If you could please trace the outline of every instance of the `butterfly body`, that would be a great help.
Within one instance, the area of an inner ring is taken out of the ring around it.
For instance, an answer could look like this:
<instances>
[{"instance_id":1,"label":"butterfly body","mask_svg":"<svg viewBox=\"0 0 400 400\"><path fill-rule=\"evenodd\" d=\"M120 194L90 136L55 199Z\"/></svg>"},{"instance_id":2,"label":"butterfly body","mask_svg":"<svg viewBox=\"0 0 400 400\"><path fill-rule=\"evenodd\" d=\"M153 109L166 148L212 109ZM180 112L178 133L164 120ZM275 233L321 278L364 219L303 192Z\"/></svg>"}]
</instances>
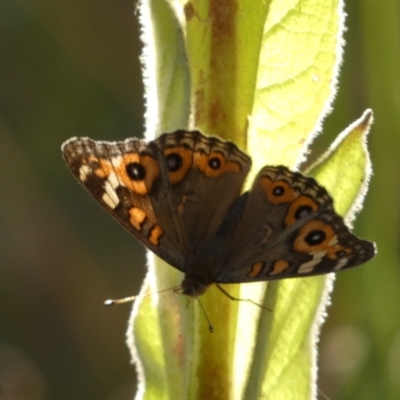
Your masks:
<instances>
[{"instance_id":1,"label":"butterfly body","mask_svg":"<svg viewBox=\"0 0 400 400\"><path fill-rule=\"evenodd\" d=\"M265 166L258 173L250 190L241 195L242 188L251 166L251 159L232 143L212 137L208 137L197 131L182 131L161 135L156 141L147 142L134 138L119 142L94 141L88 138L72 138L63 145L63 154L68 166L78 180L104 208L148 248L171 265L185 273L182 283L182 292L191 296L201 295L212 283L241 283L315 275L334 272L364 263L375 255L375 247L373 243L357 238L348 229L340 216L335 213L331 197L314 179L292 171L283 166Z\"/></svg>"}]
</instances>

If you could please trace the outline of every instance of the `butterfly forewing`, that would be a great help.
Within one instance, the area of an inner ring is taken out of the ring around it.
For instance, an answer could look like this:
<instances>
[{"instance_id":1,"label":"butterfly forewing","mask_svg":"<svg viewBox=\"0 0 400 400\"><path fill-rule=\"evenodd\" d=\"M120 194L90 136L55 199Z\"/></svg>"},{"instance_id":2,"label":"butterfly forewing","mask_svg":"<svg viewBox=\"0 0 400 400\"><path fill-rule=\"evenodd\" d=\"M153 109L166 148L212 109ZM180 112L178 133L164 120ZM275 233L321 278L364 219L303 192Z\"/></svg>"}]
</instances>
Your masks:
<instances>
[{"instance_id":1,"label":"butterfly forewing","mask_svg":"<svg viewBox=\"0 0 400 400\"><path fill-rule=\"evenodd\" d=\"M67 164L77 179L93 196L97 201L147 247L166 261L180 270L185 271L186 265L185 260L190 259L193 252L216 231L231 204L240 193L241 188L250 168L251 160L232 143L206 137L199 132L178 131L172 134L164 134L155 141L147 143L134 137L121 142L108 142L96 141L86 138L72 138L63 145L63 153Z\"/></svg>"},{"instance_id":2,"label":"butterfly forewing","mask_svg":"<svg viewBox=\"0 0 400 400\"><path fill-rule=\"evenodd\" d=\"M171 217L170 204L165 200L170 185L165 186L160 177L159 163L156 155L146 143L136 138L129 139L123 142L112 142L94 141L88 138L73 138L66 142L62 148L65 161L77 179L104 208L148 248L174 266L179 269L183 269L184 261L179 246L180 242ZM162 209L154 207L149 193L153 193L163 205Z\"/></svg>"},{"instance_id":3,"label":"butterfly forewing","mask_svg":"<svg viewBox=\"0 0 400 400\"><path fill-rule=\"evenodd\" d=\"M189 132L185 131L179 131L173 134L166 134L158 138L155 142L165 156L167 171L165 179L169 180L172 188L171 199L172 209L181 225L181 235L186 242L189 249L188 253L191 254L213 235L225 216L229 207L240 194L242 186L251 166L251 160L236 147L233 143L225 142L213 137L207 137L196 131Z\"/></svg>"}]
</instances>

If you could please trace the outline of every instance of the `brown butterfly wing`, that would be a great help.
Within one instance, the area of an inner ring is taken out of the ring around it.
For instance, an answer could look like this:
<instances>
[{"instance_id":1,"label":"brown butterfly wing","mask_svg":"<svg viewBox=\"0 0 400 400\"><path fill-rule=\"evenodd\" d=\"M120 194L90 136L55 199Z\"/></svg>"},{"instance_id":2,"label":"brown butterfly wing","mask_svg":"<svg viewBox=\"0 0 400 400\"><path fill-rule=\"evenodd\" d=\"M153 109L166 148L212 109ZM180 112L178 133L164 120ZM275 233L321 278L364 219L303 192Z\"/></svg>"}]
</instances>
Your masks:
<instances>
[{"instance_id":1,"label":"brown butterfly wing","mask_svg":"<svg viewBox=\"0 0 400 400\"><path fill-rule=\"evenodd\" d=\"M156 254L172 265L179 269L183 270L184 264L179 238L168 200L168 193L171 189L168 182L163 182L161 178L160 165L157 153L143 141L135 138L128 139L122 142L115 142L95 141L88 138L72 138L63 144L62 150L65 161L75 177L107 211L143 244ZM153 198L157 198L156 208L153 203Z\"/></svg>"},{"instance_id":2,"label":"brown butterfly wing","mask_svg":"<svg viewBox=\"0 0 400 400\"><path fill-rule=\"evenodd\" d=\"M215 282L225 283L258 281L315 275L334 272L361 264L372 258L375 253L375 244L360 239L353 235L345 225L342 218L335 213L332 200L326 191L314 179L305 177L299 173L289 171L286 167L264 167L257 176L250 192L237 201L237 210L231 209L226 220L222 225L219 233L224 258L215 274ZM233 213L239 216L235 219L228 216ZM229 231L229 237L221 239Z\"/></svg>"},{"instance_id":3,"label":"brown butterfly wing","mask_svg":"<svg viewBox=\"0 0 400 400\"><path fill-rule=\"evenodd\" d=\"M188 258L211 237L213 236L224 218L230 206L240 194L242 186L251 166L251 160L231 142L225 142L213 137L207 137L196 131L179 131L172 134L164 134L155 141L165 158L165 175L162 180L169 182L172 189L169 193L172 212L176 217L177 222L180 226L180 239L184 241L188 251L186 255Z\"/></svg>"}]
</instances>

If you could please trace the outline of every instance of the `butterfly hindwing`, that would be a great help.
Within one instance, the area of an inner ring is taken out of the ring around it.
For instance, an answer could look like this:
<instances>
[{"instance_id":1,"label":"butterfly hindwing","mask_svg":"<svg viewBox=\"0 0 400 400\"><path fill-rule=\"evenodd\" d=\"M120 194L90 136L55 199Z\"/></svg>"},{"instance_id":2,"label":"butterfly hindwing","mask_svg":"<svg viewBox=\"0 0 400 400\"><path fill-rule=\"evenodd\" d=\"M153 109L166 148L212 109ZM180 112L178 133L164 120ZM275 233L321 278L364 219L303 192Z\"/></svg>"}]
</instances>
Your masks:
<instances>
[{"instance_id":1,"label":"butterfly hindwing","mask_svg":"<svg viewBox=\"0 0 400 400\"><path fill-rule=\"evenodd\" d=\"M340 216L335 213L332 200L326 191L313 178L305 177L299 173L289 171L286 167L264 167L258 174L250 191L247 195L241 212L235 222L233 231L226 243L226 263L216 272L215 281L223 283L259 281L323 274L336 271L358 265L372 258L375 252L374 245L351 234Z\"/></svg>"}]
</instances>

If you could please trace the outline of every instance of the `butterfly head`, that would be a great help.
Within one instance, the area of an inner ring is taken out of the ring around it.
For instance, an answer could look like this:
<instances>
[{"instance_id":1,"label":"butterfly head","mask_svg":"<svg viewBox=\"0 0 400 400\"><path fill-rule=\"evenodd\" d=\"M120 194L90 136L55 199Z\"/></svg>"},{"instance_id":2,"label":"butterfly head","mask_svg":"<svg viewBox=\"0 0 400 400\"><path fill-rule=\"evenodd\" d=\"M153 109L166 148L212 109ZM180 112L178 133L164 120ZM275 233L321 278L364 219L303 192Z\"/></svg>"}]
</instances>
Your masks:
<instances>
[{"instance_id":1,"label":"butterfly head","mask_svg":"<svg viewBox=\"0 0 400 400\"><path fill-rule=\"evenodd\" d=\"M186 295L190 297L196 297L204 294L207 289L212 283L208 280L206 276L192 273L187 273L184 278L181 284L182 294Z\"/></svg>"}]
</instances>

